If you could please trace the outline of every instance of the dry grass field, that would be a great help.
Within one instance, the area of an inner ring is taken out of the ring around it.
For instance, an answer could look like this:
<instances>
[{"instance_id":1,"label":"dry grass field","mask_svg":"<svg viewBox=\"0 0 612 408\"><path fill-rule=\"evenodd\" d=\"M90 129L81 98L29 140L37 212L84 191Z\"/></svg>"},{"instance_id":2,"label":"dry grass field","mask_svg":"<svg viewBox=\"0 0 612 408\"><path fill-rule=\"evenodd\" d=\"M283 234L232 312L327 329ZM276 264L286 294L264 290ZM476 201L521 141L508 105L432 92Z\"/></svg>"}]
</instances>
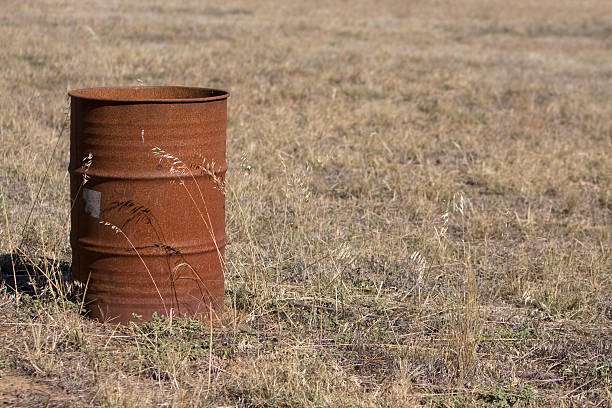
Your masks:
<instances>
[{"instance_id":1,"label":"dry grass field","mask_svg":"<svg viewBox=\"0 0 612 408\"><path fill-rule=\"evenodd\" d=\"M0 252L5 282L0 290L0 406L343 407L534 407L608 406L612 405L612 6L610 0L312 1L73 1L3 0L0 5ZM94 323L80 314L79 290L74 285L52 286L70 263L69 231L68 130L59 135L69 108L66 91L81 87L136 84L209 86L230 91L228 131L226 315L214 328L190 320L164 319L127 327ZM54 279L14 292L9 287L23 263Z\"/></svg>"}]
</instances>

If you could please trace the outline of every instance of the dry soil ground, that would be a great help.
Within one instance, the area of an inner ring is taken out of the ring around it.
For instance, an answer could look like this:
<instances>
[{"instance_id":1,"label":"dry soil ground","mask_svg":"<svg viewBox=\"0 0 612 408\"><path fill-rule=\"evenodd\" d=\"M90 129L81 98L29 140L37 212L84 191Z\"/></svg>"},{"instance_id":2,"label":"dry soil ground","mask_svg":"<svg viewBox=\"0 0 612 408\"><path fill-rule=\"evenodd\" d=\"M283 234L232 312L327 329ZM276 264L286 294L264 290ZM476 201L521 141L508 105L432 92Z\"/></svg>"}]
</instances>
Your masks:
<instances>
[{"instance_id":1,"label":"dry soil ground","mask_svg":"<svg viewBox=\"0 0 612 408\"><path fill-rule=\"evenodd\" d=\"M609 0L313 1L74 1L3 0L0 4L0 134L1 242L3 275L12 276L11 254L52 261L40 267L47 274L59 273L70 258L68 235L68 136L57 137L67 112L66 90L103 85L194 85L229 89L227 216L227 317L214 329L190 321L166 320L130 327L94 324L79 314L78 290L67 284L67 297L39 284L40 296L15 295L5 287L0 298L0 406L424 406L610 406L612 399L612 261L610 252L612 211L612 4Z\"/></svg>"}]
</instances>

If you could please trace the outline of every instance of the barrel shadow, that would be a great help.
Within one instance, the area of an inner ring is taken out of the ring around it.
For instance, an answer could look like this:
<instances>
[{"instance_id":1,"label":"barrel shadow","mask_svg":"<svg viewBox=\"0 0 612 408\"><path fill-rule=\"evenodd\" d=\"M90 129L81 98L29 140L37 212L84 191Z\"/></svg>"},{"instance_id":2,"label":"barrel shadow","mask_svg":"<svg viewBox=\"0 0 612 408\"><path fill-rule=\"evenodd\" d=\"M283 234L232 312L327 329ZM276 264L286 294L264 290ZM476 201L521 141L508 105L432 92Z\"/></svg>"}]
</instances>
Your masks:
<instances>
[{"instance_id":1,"label":"barrel shadow","mask_svg":"<svg viewBox=\"0 0 612 408\"><path fill-rule=\"evenodd\" d=\"M72 291L70 287L73 280L71 270L71 266L69 262L47 258L35 258L31 259L15 254L7 253L0 255L0 286L6 286L12 293L16 289L18 293L33 295L38 295L44 293L49 290L57 290L57 284L62 285L63 293L69 295Z\"/></svg>"}]
</instances>

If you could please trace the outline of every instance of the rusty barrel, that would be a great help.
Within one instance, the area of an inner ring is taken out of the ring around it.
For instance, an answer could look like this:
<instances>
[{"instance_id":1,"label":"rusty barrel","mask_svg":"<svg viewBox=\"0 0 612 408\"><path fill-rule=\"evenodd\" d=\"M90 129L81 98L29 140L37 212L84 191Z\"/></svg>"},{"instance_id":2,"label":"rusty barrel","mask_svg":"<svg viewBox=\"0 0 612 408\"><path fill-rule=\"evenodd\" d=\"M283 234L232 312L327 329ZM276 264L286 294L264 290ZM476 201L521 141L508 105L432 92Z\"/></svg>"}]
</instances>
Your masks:
<instances>
[{"instance_id":1,"label":"rusty barrel","mask_svg":"<svg viewBox=\"0 0 612 408\"><path fill-rule=\"evenodd\" d=\"M135 319L135 314L149 320L155 312L159 315L188 316L204 319L217 314L222 307L224 288L225 204L224 176L227 168L225 159L228 92L206 88L182 87L104 87L71 90L71 138L70 153L72 270L74 278L86 284L85 305L89 316L98 320L124 323Z\"/></svg>"}]
</instances>

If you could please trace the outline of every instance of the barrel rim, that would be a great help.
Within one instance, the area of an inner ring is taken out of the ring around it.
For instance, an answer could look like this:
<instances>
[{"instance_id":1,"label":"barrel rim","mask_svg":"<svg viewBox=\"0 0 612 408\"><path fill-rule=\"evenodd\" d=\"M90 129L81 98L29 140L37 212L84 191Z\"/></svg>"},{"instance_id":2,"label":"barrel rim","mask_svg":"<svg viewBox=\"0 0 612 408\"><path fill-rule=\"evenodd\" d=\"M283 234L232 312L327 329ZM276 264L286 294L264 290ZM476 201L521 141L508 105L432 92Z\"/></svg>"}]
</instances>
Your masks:
<instances>
[{"instance_id":1,"label":"barrel rim","mask_svg":"<svg viewBox=\"0 0 612 408\"><path fill-rule=\"evenodd\" d=\"M227 99L231 95L226 91L212 88L183 86L110 86L108 87L96 87L76 89L68 92L69 97L86 100L105 101L124 103L182 103L207 102ZM135 92L161 90L166 91L186 91L204 95L209 94L211 96L204 96L173 98L163 98L147 97L139 98L126 96L130 91ZM117 97L117 93L125 92L126 97Z\"/></svg>"}]
</instances>

